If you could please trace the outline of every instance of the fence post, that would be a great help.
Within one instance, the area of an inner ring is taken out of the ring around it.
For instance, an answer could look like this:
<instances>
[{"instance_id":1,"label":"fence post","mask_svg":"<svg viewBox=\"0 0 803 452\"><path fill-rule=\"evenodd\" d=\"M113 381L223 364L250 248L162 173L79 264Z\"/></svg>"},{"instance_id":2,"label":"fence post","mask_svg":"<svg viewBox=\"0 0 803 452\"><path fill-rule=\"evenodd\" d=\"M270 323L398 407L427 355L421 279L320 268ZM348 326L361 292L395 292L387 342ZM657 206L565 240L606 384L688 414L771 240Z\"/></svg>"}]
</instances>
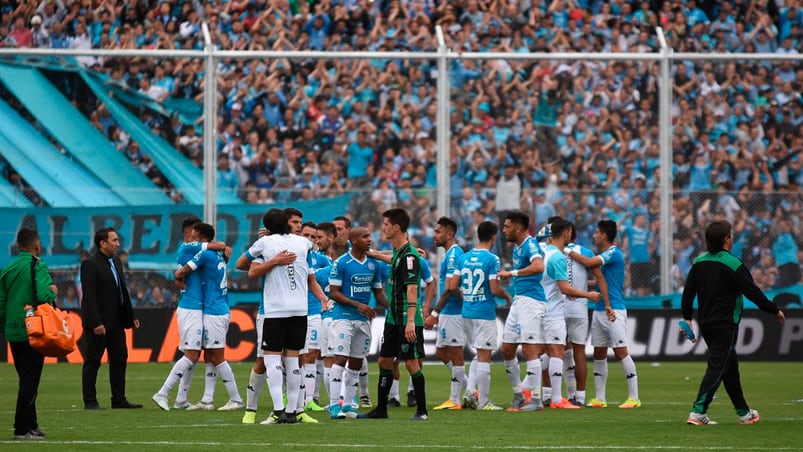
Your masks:
<instances>
[{"instance_id":1,"label":"fence post","mask_svg":"<svg viewBox=\"0 0 803 452\"><path fill-rule=\"evenodd\" d=\"M436 161L437 169L437 208L439 216L451 216L450 203L450 164L451 158L449 132L450 132L449 119L450 95L448 72L448 49L446 45L442 27L437 25L436 32L438 44L438 55L437 65L438 69L437 88L436 138L437 144L437 157Z\"/></svg>"},{"instance_id":2,"label":"fence post","mask_svg":"<svg viewBox=\"0 0 803 452\"><path fill-rule=\"evenodd\" d=\"M215 48L210 35L207 23L203 21L202 26L205 43L205 78L203 98L204 99L203 112L204 117L203 126L204 183L205 189L203 217L206 223L216 226L217 213L216 198L217 189L216 176L217 163L216 140L216 113L217 109L216 82L216 63Z\"/></svg>"},{"instance_id":3,"label":"fence post","mask_svg":"<svg viewBox=\"0 0 803 452\"><path fill-rule=\"evenodd\" d=\"M672 203L672 128L671 119L672 97L671 54L672 50L667 44L664 33L661 27L656 27L656 33L661 46L660 53L662 57L660 61L661 84L659 92L659 131L660 153L660 209L661 213L660 228L660 294L667 294L673 293L672 267L673 257L673 247L672 226L673 222Z\"/></svg>"}]
</instances>

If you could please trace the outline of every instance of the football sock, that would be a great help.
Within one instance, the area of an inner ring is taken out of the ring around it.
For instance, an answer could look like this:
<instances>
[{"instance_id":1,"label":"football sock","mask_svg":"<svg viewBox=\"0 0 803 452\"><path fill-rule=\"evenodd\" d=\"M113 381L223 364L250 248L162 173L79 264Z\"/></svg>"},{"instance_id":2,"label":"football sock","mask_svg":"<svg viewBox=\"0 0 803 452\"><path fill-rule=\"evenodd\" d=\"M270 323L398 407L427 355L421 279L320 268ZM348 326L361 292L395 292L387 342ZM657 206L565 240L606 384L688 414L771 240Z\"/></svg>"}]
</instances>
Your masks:
<instances>
[{"instance_id":1,"label":"football sock","mask_svg":"<svg viewBox=\"0 0 803 452\"><path fill-rule=\"evenodd\" d=\"M540 359L534 359L526 362L527 371L527 375L523 383L523 387L531 391L533 397L537 397L540 395L541 385L541 364Z\"/></svg>"},{"instance_id":2,"label":"football sock","mask_svg":"<svg viewBox=\"0 0 803 452\"><path fill-rule=\"evenodd\" d=\"M545 386L542 389L542 401L550 400L552 397L552 389L550 385L549 387ZM550 380L550 384L551 386L551 381ZM548 372L548 368L547 366L547 370Z\"/></svg>"},{"instance_id":3,"label":"football sock","mask_svg":"<svg viewBox=\"0 0 803 452\"><path fill-rule=\"evenodd\" d=\"M259 396L266 383L266 378L265 374L257 374L252 367L247 388L246 409L254 411L258 410L258 402Z\"/></svg>"},{"instance_id":4,"label":"football sock","mask_svg":"<svg viewBox=\"0 0 803 452\"><path fill-rule=\"evenodd\" d=\"M303 398L305 404L313 400L316 384L317 373L316 364L306 364L304 367L304 378L305 394Z\"/></svg>"},{"instance_id":5,"label":"football sock","mask_svg":"<svg viewBox=\"0 0 803 452\"><path fill-rule=\"evenodd\" d=\"M359 371L359 390L360 396L369 396L369 379L368 362L367 358L363 358L361 369Z\"/></svg>"},{"instance_id":6,"label":"football sock","mask_svg":"<svg viewBox=\"0 0 803 452\"><path fill-rule=\"evenodd\" d=\"M413 382L413 386L416 400L417 413L427 413L426 403L425 380L424 373L420 370L412 375L411 378Z\"/></svg>"},{"instance_id":7,"label":"football sock","mask_svg":"<svg viewBox=\"0 0 803 452\"><path fill-rule=\"evenodd\" d=\"M626 380L628 389L628 398L631 398L635 400L639 400L638 385L638 378L635 364L630 354L623 359L621 361L622 366Z\"/></svg>"},{"instance_id":8,"label":"football sock","mask_svg":"<svg viewBox=\"0 0 803 452\"><path fill-rule=\"evenodd\" d=\"M490 369L490 363L484 362L477 362L477 371L476 379L479 392L479 407L483 407L489 400L489 393L491 380Z\"/></svg>"},{"instance_id":9,"label":"football sock","mask_svg":"<svg viewBox=\"0 0 803 452\"><path fill-rule=\"evenodd\" d=\"M187 402L189 390L192 382L194 371L196 367L194 362L193 365L184 373L180 379L178 392L176 396L176 404L183 404Z\"/></svg>"},{"instance_id":10,"label":"football sock","mask_svg":"<svg viewBox=\"0 0 803 452\"><path fill-rule=\"evenodd\" d=\"M378 393L377 410L381 412L387 412L388 395L393 383L393 369L380 369L378 384Z\"/></svg>"},{"instance_id":11,"label":"football sock","mask_svg":"<svg viewBox=\"0 0 803 452\"><path fill-rule=\"evenodd\" d=\"M578 403L582 405L585 405L586 399L586 391L584 390L577 390L575 394L575 398Z\"/></svg>"},{"instance_id":12,"label":"football sock","mask_svg":"<svg viewBox=\"0 0 803 452\"><path fill-rule=\"evenodd\" d=\"M595 392L595 398L601 401L606 401L606 388L608 372L608 365L607 360L598 360L594 359L594 370Z\"/></svg>"},{"instance_id":13,"label":"football sock","mask_svg":"<svg viewBox=\"0 0 803 452\"><path fill-rule=\"evenodd\" d=\"M213 403L214 399L215 388L217 379L217 372L215 366L211 363L205 363L205 368L206 372L205 377L205 383L204 392L202 397L201 402L206 403Z\"/></svg>"},{"instance_id":14,"label":"football sock","mask_svg":"<svg viewBox=\"0 0 803 452\"><path fill-rule=\"evenodd\" d=\"M399 391L399 380L394 379L392 381L390 390L389 397L398 400L400 400Z\"/></svg>"},{"instance_id":15,"label":"football sock","mask_svg":"<svg viewBox=\"0 0 803 452\"><path fill-rule=\"evenodd\" d=\"M343 405L350 405L355 394L357 390L357 386L359 381L359 375L360 371L347 368L345 370L342 386L343 401Z\"/></svg>"},{"instance_id":16,"label":"football sock","mask_svg":"<svg viewBox=\"0 0 803 452\"><path fill-rule=\"evenodd\" d=\"M553 402L558 403L562 398L563 363L562 359L551 356L549 369L551 388Z\"/></svg>"},{"instance_id":17,"label":"football sock","mask_svg":"<svg viewBox=\"0 0 803 452\"><path fill-rule=\"evenodd\" d=\"M411 375L408 379L407 393L414 392L414 390L413 379Z\"/></svg>"},{"instance_id":18,"label":"football sock","mask_svg":"<svg viewBox=\"0 0 803 452\"><path fill-rule=\"evenodd\" d=\"M505 371L513 392L514 394L518 394L522 392L522 388L520 376L520 369L518 361L515 357L511 360L505 360Z\"/></svg>"},{"instance_id":19,"label":"football sock","mask_svg":"<svg viewBox=\"0 0 803 452\"><path fill-rule=\"evenodd\" d=\"M315 364L316 372L316 378L313 393L313 399L320 400L320 391L324 376L325 372L324 362L322 359L318 359Z\"/></svg>"},{"instance_id":20,"label":"football sock","mask_svg":"<svg viewBox=\"0 0 803 452\"><path fill-rule=\"evenodd\" d=\"M283 391L282 392L283 382L283 371L281 355L267 354L263 358L266 368L267 383L273 404L273 408L274 412L280 412L284 410Z\"/></svg>"},{"instance_id":21,"label":"football sock","mask_svg":"<svg viewBox=\"0 0 803 452\"><path fill-rule=\"evenodd\" d=\"M573 350L567 349L565 352L565 358L563 361L563 370L564 378L566 382L567 394L567 398L571 399L571 398L575 397L576 389L576 381L574 369L575 369L575 363L573 355Z\"/></svg>"},{"instance_id":22,"label":"football sock","mask_svg":"<svg viewBox=\"0 0 803 452\"><path fill-rule=\"evenodd\" d=\"M469 367L467 380L466 385L466 391L473 392L477 387L477 383L476 379L477 375L476 373L478 361L476 355L472 360Z\"/></svg>"},{"instance_id":23,"label":"football sock","mask_svg":"<svg viewBox=\"0 0 803 452\"><path fill-rule=\"evenodd\" d=\"M283 358L286 374L286 385L288 405L287 411L292 410L295 406L294 402L297 404L300 388L303 381L299 367L297 356Z\"/></svg>"},{"instance_id":24,"label":"football sock","mask_svg":"<svg viewBox=\"0 0 803 452\"><path fill-rule=\"evenodd\" d=\"M219 374L222 381L231 401L238 402L242 402L242 398L239 394L235 377L228 361L224 361L216 367L216 373Z\"/></svg>"},{"instance_id":25,"label":"football sock","mask_svg":"<svg viewBox=\"0 0 803 452\"><path fill-rule=\"evenodd\" d=\"M327 398L328 396L330 400L332 399L331 392L331 372L332 368L330 367L324 367L323 372L323 383L326 388L327 394Z\"/></svg>"},{"instance_id":26,"label":"football sock","mask_svg":"<svg viewBox=\"0 0 803 452\"><path fill-rule=\"evenodd\" d=\"M174 365L159 391L158 394L166 397L174 386L181 381L181 379L195 364L185 356L182 356Z\"/></svg>"},{"instance_id":27,"label":"football sock","mask_svg":"<svg viewBox=\"0 0 803 452\"><path fill-rule=\"evenodd\" d=\"M333 364L330 374L331 377L330 382L330 390L329 394L330 400L330 407L339 404L341 396L344 371L344 367L337 364Z\"/></svg>"},{"instance_id":28,"label":"football sock","mask_svg":"<svg viewBox=\"0 0 803 452\"><path fill-rule=\"evenodd\" d=\"M450 392L450 400L456 404L460 404L464 379L465 379L465 365L454 365L451 370L452 372Z\"/></svg>"}]
</instances>

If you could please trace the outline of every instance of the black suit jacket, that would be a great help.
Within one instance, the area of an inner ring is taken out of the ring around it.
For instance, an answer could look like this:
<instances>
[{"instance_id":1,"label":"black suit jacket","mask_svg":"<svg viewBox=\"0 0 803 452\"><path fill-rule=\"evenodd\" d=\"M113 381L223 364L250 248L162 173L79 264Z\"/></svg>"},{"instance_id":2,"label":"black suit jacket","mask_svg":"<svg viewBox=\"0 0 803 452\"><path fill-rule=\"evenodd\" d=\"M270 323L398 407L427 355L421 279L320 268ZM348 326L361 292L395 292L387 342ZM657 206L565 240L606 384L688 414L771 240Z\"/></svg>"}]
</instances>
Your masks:
<instances>
[{"instance_id":1,"label":"black suit jacket","mask_svg":"<svg viewBox=\"0 0 803 452\"><path fill-rule=\"evenodd\" d=\"M98 251L81 263L80 273L82 288L81 313L84 328L93 329L102 324L108 329L125 328L132 328L134 324L134 315L122 265L116 257L113 258L122 285L123 303L120 305L118 288L107 257Z\"/></svg>"}]
</instances>

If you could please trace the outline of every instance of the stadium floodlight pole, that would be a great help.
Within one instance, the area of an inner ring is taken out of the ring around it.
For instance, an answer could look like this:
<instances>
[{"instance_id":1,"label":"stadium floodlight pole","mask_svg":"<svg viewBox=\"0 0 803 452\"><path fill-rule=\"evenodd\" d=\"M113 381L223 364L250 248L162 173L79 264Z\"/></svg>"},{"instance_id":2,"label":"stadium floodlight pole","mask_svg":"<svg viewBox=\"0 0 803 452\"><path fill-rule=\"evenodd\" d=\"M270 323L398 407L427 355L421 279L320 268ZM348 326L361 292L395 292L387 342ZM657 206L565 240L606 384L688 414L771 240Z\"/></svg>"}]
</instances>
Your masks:
<instances>
[{"instance_id":1,"label":"stadium floodlight pole","mask_svg":"<svg viewBox=\"0 0 803 452\"><path fill-rule=\"evenodd\" d=\"M436 156L437 184L438 189L436 193L438 216L451 216L450 194L450 170L451 154L449 133L450 129L449 119L450 93L448 70L449 61L447 57L449 52L442 28L439 24L436 28L439 55L437 62L438 72L437 85L436 140L437 152ZM441 262L446 251L438 247L437 262Z\"/></svg>"},{"instance_id":2,"label":"stadium floodlight pole","mask_svg":"<svg viewBox=\"0 0 803 452\"><path fill-rule=\"evenodd\" d=\"M660 210L661 214L660 227L660 286L661 294L671 294L673 289L672 269L673 255L673 246L672 227L673 223L672 202L672 126L671 119L672 97L671 57L672 49L668 46L662 27L657 27L656 32L660 45L660 64L661 84L659 92L659 136L660 152L659 156L660 166Z\"/></svg>"},{"instance_id":3,"label":"stadium floodlight pole","mask_svg":"<svg viewBox=\"0 0 803 452\"><path fill-rule=\"evenodd\" d=\"M213 44L207 22L202 22L202 29L205 45L205 79L203 96L204 100L203 140L204 166L204 207L203 214L204 222L216 226L217 213L216 202L217 185L216 180L217 163L216 148L216 106L217 102L216 89L216 78L215 74L216 64L215 48Z\"/></svg>"}]
</instances>

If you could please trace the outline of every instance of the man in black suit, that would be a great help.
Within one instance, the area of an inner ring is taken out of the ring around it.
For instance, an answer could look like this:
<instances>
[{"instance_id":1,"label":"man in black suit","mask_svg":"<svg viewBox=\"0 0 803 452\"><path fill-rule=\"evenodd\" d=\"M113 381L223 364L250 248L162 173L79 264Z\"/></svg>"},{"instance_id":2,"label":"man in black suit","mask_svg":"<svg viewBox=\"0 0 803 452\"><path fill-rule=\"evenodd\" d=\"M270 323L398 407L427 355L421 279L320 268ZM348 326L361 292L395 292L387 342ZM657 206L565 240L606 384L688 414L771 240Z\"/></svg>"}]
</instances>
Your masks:
<instances>
[{"instance_id":1,"label":"man in black suit","mask_svg":"<svg viewBox=\"0 0 803 452\"><path fill-rule=\"evenodd\" d=\"M83 321L85 345L82 375L83 397L85 409L102 409L97 400L96 387L97 375L104 351L108 351L108 358L112 408L142 408L141 404L130 403L125 397L125 376L128 353L126 343L125 328L139 328L139 320L135 319L121 262L114 257L120 246L119 238L114 228L105 228L97 231L94 238L96 252L81 263L80 273L83 290L81 315Z\"/></svg>"}]
</instances>

